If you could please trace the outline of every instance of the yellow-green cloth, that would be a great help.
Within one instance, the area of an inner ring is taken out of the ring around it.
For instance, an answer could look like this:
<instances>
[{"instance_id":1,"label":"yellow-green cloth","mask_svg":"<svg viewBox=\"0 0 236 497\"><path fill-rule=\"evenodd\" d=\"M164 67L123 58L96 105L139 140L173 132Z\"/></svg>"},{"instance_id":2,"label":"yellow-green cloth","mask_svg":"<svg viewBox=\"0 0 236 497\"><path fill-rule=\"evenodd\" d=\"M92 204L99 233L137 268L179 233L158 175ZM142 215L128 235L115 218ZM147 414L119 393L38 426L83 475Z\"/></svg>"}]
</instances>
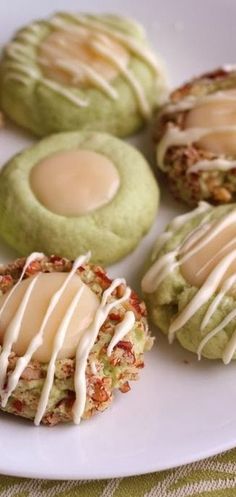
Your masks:
<instances>
[{"instance_id":1,"label":"yellow-green cloth","mask_svg":"<svg viewBox=\"0 0 236 497\"><path fill-rule=\"evenodd\" d=\"M107 480L82 481L57 481L17 478L4 476L0 476L0 497L210 497L236 497L236 448L230 451L214 457L174 469L140 476Z\"/></svg>"}]
</instances>

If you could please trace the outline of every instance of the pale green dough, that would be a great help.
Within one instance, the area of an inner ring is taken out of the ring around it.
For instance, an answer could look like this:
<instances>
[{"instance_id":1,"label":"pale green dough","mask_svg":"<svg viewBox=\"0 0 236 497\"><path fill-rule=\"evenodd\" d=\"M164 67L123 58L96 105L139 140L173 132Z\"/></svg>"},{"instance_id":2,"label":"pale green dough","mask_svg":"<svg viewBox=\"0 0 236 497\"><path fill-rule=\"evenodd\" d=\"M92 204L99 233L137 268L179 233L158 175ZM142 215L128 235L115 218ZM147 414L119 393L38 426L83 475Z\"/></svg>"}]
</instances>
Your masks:
<instances>
[{"instance_id":1,"label":"pale green dough","mask_svg":"<svg viewBox=\"0 0 236 497\"><path fill-rule=\"evenodd\" d=\"M156 215L159 197L157 184L148 164L144 158L136 149L116 138L106 134L94 132L69 132L54 135L44 139L37 144L14 157L3 169L0 175L0 233L6 241L22 255L26 255L32 251L42 251L48 254L56 254L73 259L80 254L92 250L92 261L107 265L123 257L135 248L141 239L148 231ZM46 157L59 151L72 150L77 148L88 149L102 154L109 158L117 168L120 178L120 186L114 198L106 205L86 215L75 217L66 217L53 213L38 202L29 185L29 175L33 166Z\"/></svg>"},{"instance_id":2,"label":"pale green dough","mask_svg":"<svg viewBox=\"0 0 236 497\"><path fill-rule=\"evenodd\" d=\"M89 102L88 107L81 107L53 89L47 86L37 60L37 54L40 43L52 32L52 28L47 21L37 21L33 23L35 27L32 38L31 24L18 32L12 42L7 45L3 55L0 70L0 103L3 110L11 119L21 126L30 130L38 136L45 136L55 132L77 130L91 130L104 131L122 137L129 135L142 127L145 123L144 117L140 111L137 96L124 76L120 74L112 81L112 87L117 91L118 97L115 101L99 89L94 87L82 88L67 86L60 83L59 87L63 90L70 91L73 96ZM160 73L158 77L148 63L134 53L130 53L129 69L143 89L151 111L161 102L166 94L166 82L163 70L160 63ZM120 16L98 16L99 21L118 33L128 34L133 41L141 46L148 49L148 45L144 33L137 24ZM87 19L94 19L92 15ZM69 16L64 14L65 19Z\"/></svg>"},{"instance_id":3,"label":"pale green dough","mask_svg":"<svg viewBox=\"0 0 236 497\"><path fill-rule=\"evenodd\" d=\"M167 334L170 325L174 318L182 311L199 289L190 285L183 277L178 267L171 271L154 292L145 294L145 298L152 321L160 328L163 333ZM204 304L182 328L175 335L180 344L186 349L196 353L202 339L206 335L218 325L232 310L236 310L236 297L235 292L233 294L225 295L204 330L200 331L200 326L205 313L216 294ZM210 359L221 359L227 345L235 330L235 319L234 319L218 333L214 337L210 339L203 349L201 355ZM197 215L187 222L174 233L170 240L165 243L160 251L154 259L149 265L153 264L154 261L178 247L185 239L200 223L206 215L206 213ZM236 208L235 203L227 206L211 207L211 211L206 211L209 216L209 223ZM232 358L236 360L236 352Z\"/></svg>"}]
</instances>

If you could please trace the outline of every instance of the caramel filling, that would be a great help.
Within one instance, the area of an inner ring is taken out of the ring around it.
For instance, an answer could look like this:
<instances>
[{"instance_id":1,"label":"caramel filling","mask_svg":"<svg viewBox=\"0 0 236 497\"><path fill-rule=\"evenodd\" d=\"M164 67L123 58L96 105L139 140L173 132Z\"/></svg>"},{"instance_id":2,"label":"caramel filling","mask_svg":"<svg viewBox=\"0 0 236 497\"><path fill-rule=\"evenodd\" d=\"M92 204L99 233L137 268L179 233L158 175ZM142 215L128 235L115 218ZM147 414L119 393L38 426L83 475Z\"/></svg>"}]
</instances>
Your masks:
<instances>
[{"instance_id":1,"label":"caramel filling","mask_svg":"<svg viewBox=\"0 0 236 497\"><path fill-rule=\"evenodd\" d=\"M200 236L202 230L202 238L199 237L197 242L191 245L191 237L185 242L180 252L181 259L193 250L193 254L186 258L186 260L181 263L180 268L182 275L189 284L197 287L201 287L215 267L224 257L235 249L236 249L236 226L234 222L223 229L214 237L201 248L200 246L210 235L204 231L204 227L200 228L199 233ZM230 276L236 273L236 261L234 261L226 271L221 282L222 283ZM194 250L199 244L199 249L194 254ZM192 241L194 236L193 234Z\"/></svg>"},{"instance_id":2,"label":"caramel filling","mask_svg":"<svg viewBox=\"0 0 236 497\"><path fill-rule=\"evenodd\" d=\"M58 359L71 358L75 356L76 349L83 331L90 325L99 306L99 299L90 289L87 285L84 285L80 277L75 273L71 279L62 296L49 318L45 328L43 343L34 353L33 358L42 362L49 362L51 357L54 337L72 300L79 289L83 286L81 297L73 314L69 324L63 346L58 355ZM63 283L68 276L68 273L41 273L30 296L24 315L18 339L13 346L13 351L20 356L24 355L30 343L38 331L48 308L50 300ZM30 283L33 277L29 277L20 283L6 305L0 318L0 343L3 343L4 335L15 314ZM9 291L3 295L0 301L0 310L3 305L8 295Z\"/></svg>"},{"instance_id":3,"label":"caramel filling","mask_svg":"<svg viewBox=\"0 0 236 497\"><path fill-rule=\"evenodd\" d=\"M212 128L212 132L207 133L207 135L202 138L196 143L202 148L217 154L236 155L236 131L232 129L232 131L227 131L217 132L217 128L225 126L236 126L236 90L232 89L221 92L222 97L218 100L210 101L198 105L189 111L186 116L184 129L195 128Z\"/></svg>"},{"instance_id":4,"label":"caramel filling","mask_svg":"<svg viewBox=\"0 0 236 497\"><path fill-rule=\"evenodd\" d=\"M115 195L119 187L120 181L118 173L116 168L110 160L104 156L95 152L87 150L75 150L55 154L43 160L33 167L30 176L30 184L33 191L38 200L48 209L57 214L67 216L75 216L84 215L110 202Z\"/></svg>"},{"instance_id":5,"label":"caramel filling","mask_svg":"<svg viewBox=\"0 0 236 497\"><path fill-rule=\"evenodd\" d=\"M107 81L111 81L117 77L120 71L117 67L100 54L98 54L95 45L97 41L105 45L124 67L128 66L129 58L129 53L121 44L104 34L99 34L95 31L93 32L85 27L79 26L75 28L71 27L71 31L57 30L53 32L41 43L38 54L38 61L43 73L46 77L67 85L87 87L92 83L88 73L84 69L84 65L88 66Z\"/></svg>"}]
</instances>

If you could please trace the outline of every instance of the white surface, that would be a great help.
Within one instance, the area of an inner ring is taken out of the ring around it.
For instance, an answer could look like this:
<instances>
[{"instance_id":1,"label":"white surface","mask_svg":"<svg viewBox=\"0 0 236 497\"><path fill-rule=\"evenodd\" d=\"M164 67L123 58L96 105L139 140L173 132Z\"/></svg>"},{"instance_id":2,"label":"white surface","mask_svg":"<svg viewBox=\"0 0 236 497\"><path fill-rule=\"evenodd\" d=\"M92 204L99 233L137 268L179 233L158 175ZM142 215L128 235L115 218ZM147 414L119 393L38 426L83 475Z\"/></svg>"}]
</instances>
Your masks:
<instances>
[{"instance_id":1,"label":"white surface","mask_svg":"<svg viewBox=\"0 0 236 497\"><path fill-rule=\"evenodd\" d=\"M236 393L236 362L226 367L219 362L198 362L194 356L181 350L177 343L170 347L165 338L157 334L156 345L151 353L146 355L146 368L142 372L140 381L132 385L132 391L126 395L118 393L111 408L87 422L82 422L80 426L58 426L52 429L44 427L36 428L27 422L4 414L0 415L0 434L1 442L0 473L49 478L97 478L136 474L168 468L202 458L232 447L236 444L236 419L235 415ZM78 8L88 11L111 11L135 17L145 25L153 43L166 60L172 84L176 85L195 74L225 63L235 63L235 27L236 1L202 0L147 0L143 2L135 0L80 0L79 4L71 0L41 0L37 3L30 0L14 0L0 3L0 16L1 22L0 43L5 43L16 28L35 18L46 15L56 10L74 10ZM144 262L155 238L169 219L181 211L181 207L174 203L163 188L162 193L162 206L155 226L136 251L109 271L114 276L126 276L129 283L137 288ZM0 132L0 164L33 140L26 134L13 127ZM141 135L134 140L150 159L148 136ZM2 261L15 257L16 253L1 242L0 251Z\"/></svg>"}]
</instances>

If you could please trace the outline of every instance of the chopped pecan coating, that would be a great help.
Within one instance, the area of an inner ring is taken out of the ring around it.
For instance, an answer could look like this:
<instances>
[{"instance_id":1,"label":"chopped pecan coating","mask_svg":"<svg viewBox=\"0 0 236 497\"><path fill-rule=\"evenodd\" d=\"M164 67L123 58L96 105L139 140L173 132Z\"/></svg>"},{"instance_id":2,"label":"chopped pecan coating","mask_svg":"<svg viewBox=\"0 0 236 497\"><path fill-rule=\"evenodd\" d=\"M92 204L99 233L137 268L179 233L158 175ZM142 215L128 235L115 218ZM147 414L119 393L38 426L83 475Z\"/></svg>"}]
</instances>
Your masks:
<instances>
[{"instance_id":1,"label":"chopped pecan coating","mask_svg":"<svg viewBox=\"0 0 236 497\"><path fill-rule=\"evenodd\" d=\"M171 191L175 198L183 201L194 207L201 200L206 200L214 204L222 204L236 201L236 183L234 179L236 172L236 168L233 167L227 170L216 170L218 169L191 171L189 170L192 166L200 161L212 161L221 158L231 161L235 161L236 157L218 155L203 148L197 143L190 143L192 144L168 146L164 158L164 163L161 167L166 175L168 184ZM222 91L236 88L236 68L219 68L214 71L206 73L188 82L171 93L169 102L159 111L154 120L153 131L153 138L155 143L159 144L166 133L173 126L181 131L184 130L185 122L188 111L180 107L175 109L170 106L173 104L179 104L187 98L191 97L196 99Z\"/></svg>"},{"instance_id":2,"label":"chopped pecan coating","mask_svg":"<svg viewBox=\"0 0 236 497\"><path fill-rule=\"evenodd\" d=\"M138 376L138 371L143 365L143 353L150 339L146 317L146 308L144 303L140 302L136 293L132 292L129 299L113 308L99 331L95 344L89 354L86 371L86 383L87 389L86 404L82 419L87 419L98 411L102 411L108 407L112 401L114 388L120 389L124 393L129 391L130 387L128 381L136 380ZM67 422L72 420L72 409L75 397L74 385L75 358L57 360L52 391L49 400L46 412L41 421L50 427L61 422ZM5 411L30 419L34 419L42 389L47 372L48 365L32 359L23 372L16 388L8 401ZM101 267L91 264L86 264L78 269L78 274L86 285L101 298L102 294L110 285L112 281ZM28 278L40 272L70 272L73 262L58 256L54 255L50 257L45 256L41 259L37 260L30 264L25 273L24 278ZM14 262L0 268L0 290L3 294L13 286L19 279L27 258L20 258ZM135 324L132 330L122 339L114 347L110 357L107 356L107 348L115 331L115 326L122 321L127 310L132 310L135 314ZM13 351L9 356L8 377L14 371L18 358ZM111 296L111 300L122 297L127 287L122 283ZM140 339L136 342L136 333L141 334L143 341L143 350L140 352Z\"/></svg>"}]
</instances>

